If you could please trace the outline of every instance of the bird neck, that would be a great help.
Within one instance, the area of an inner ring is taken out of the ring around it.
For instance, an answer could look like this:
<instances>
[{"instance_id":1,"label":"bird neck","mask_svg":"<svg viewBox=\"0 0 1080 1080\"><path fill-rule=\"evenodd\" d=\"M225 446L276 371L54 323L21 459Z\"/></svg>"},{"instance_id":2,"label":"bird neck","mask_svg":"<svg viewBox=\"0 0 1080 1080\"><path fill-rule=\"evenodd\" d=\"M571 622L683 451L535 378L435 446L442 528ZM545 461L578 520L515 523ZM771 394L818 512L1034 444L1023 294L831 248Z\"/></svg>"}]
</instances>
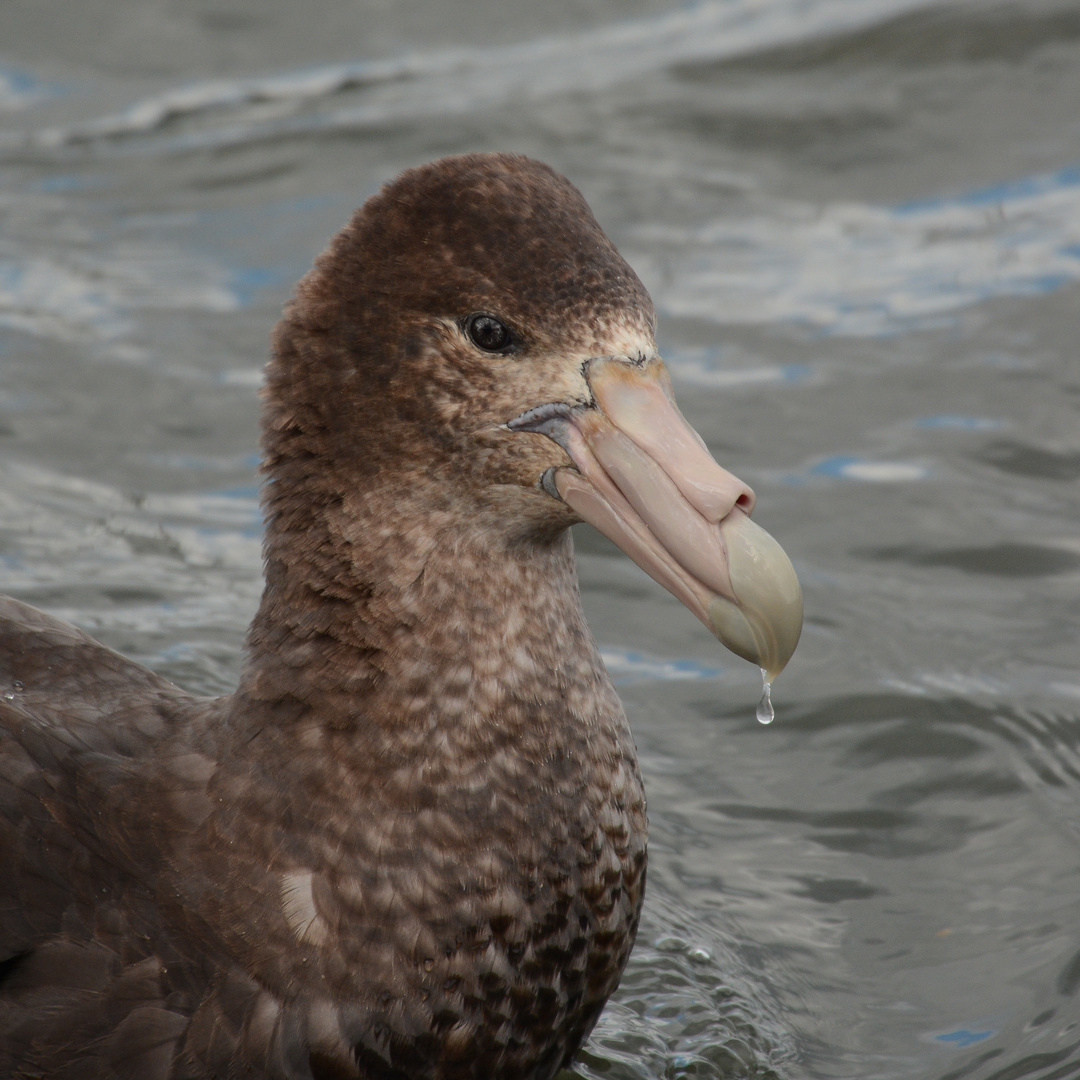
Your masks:
<instances>
[{"instance_id":1,"label":"bird neck","mask_svg":"<svg viewBox=\"0 0 1080 1080\"><path fill-rule=\"evenodd\" d=\"M283 513L269 518L266 548L267 580L262 602L247 637L248 657L238 696L249 714L272 712L310 717L312 710L333 726L391 729L400 733L446 725L484 726L497 716L500 724L536 722L536 707L584 694L603 701L603 712L618 708L581 610L570 531L509 536L483 515L467 516L431 505L414 514L399 499L391 506L370 490L315 509L300 525Z\"/></svg>"}]
</instances>

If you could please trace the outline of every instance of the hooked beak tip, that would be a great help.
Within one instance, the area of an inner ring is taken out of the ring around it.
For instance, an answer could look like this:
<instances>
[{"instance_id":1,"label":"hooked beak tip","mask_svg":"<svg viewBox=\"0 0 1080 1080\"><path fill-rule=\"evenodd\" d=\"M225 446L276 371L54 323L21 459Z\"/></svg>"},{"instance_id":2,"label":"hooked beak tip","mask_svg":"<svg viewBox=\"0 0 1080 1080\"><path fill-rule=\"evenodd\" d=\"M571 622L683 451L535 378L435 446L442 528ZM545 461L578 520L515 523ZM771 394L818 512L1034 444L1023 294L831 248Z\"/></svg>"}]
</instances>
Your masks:
<instances>
[{"instance_id":1,"label":"hooked beak tip","mask_svg":"<svg viewBox=\"0 0 1080 1080\"><path fill-rule=\"evenodd\" d=\"M728 555L728 569L736 603L718 594L709 604L708 614L714 633L730 650L761 667L770 682L784 669L793 654L801 636L803 609L801 586L788 556L773 537L741 512L735 511L721 523L720 530Z\"/></svg>"}]
</instances>

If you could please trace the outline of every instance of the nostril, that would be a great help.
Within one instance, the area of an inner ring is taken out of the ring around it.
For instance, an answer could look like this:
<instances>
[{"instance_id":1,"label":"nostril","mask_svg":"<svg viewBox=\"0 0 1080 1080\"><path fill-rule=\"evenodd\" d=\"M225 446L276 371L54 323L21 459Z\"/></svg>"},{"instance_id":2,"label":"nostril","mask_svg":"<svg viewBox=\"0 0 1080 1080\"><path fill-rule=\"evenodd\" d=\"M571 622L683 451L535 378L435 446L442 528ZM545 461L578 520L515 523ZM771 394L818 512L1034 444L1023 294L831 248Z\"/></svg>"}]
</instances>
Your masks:
<instances>
[{"instance_id":1,"label":"nostril","mask_svg":"<svg viewBox=\"0 0 1080 1080\"><path fill-rule=\"evenodd\" d=\"M749 489L745 489L738 497L735 503L735 507L743 511L747 516L751 515L756 503L756 498L753 492Z\"/></svg>"}]
</instances>

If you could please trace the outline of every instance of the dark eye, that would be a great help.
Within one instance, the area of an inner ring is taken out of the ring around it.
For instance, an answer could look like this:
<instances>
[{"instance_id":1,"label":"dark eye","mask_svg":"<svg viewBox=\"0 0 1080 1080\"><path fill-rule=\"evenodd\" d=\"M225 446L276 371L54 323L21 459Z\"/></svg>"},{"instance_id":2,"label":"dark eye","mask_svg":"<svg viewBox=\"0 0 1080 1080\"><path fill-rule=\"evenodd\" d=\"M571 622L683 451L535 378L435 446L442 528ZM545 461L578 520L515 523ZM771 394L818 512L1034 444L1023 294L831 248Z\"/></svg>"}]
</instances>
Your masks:
<instances>
[{"instance_id":1,"label":"dark eye","mask_svg":"<svg viewBox=\"0 0 1080 1080\"><path fill-rule=\"evenodd\" d=\"M490 352L499 352L508 348L515 340L509 328L497 318L488 314L478 313L470 316L465 320L464 329L470 340L480 349Z\"/></svg>"}]
</instances>

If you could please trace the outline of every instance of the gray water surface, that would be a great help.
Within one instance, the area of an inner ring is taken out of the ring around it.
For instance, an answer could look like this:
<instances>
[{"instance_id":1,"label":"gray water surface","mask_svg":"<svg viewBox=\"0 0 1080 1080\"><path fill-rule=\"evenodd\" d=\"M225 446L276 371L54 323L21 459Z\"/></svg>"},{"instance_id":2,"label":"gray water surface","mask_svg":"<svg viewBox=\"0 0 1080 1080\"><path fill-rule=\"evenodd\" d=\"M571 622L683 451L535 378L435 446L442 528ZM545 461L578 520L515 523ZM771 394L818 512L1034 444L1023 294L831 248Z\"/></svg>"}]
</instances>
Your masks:
<instances>
[{"instance_id":1,"label":"gray water surface","mask_svg":"<svg viewBox=\"0 0 1080 1080\"><path fill-rule=\"evenodd\" d=\"M449 2L8 0L0 8L0 589L65 617L197 693L227 692L236 677L242 634L260 593L256 394L270 329L293 283L355 206L401 169L455 151L502 149L532 153L571 177L658 301L662 345L684 410L722 463L756 488L759 521L785 545L804 583L808 626L793 663L775 685L776 723L757 724L758 671L725 653L681 606L594 533L577 534L585 605L638 737L651 805L650 881L643 930L628 973L572 1074L583 1079L741 1077L960 1080L1080 1078L1080 3L883 0L590 0Z\"/></svg>"}]
</instances>

